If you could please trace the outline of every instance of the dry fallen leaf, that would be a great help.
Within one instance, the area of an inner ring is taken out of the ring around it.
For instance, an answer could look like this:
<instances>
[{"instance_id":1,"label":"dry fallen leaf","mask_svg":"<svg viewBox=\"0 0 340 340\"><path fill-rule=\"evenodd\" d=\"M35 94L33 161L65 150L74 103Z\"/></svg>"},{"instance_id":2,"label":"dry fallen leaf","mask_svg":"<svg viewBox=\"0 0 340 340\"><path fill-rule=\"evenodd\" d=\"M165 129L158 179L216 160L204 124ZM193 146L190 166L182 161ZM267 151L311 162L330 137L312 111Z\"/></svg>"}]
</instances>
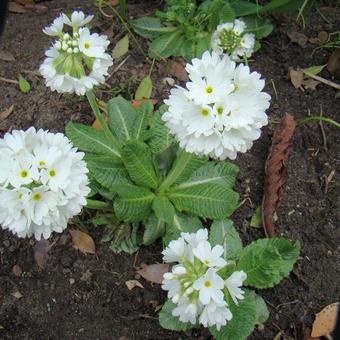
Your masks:
<instances>
[{"instance_id":1,"label":"dry fallen leaf","mask_svg":"<svg viewBox=\"0 0 340 340\"><path fill-rule=\"evenodd\" d=\"M131 102L135 109L139 110L143 102L148 101L149 101L153 104L151 105L156 105L158 101L155 99L133 99Z\"/></svg>"},{"instance_id":2,"label":"dry fallen leaf","mask_svg":"<svg viewBox=\"0 0 340 340\"><path fill-rule=\"evenodd\" d=\"M163 274L169 271L169 264L153 264L144 267L138 271L136 272L145 279L154 283L156 283L161 284L163 280Z\"/></svg>"},{"instance_id":3,"label":"dry fallen leaf","mask_svg":"<svg viewBox=\"0 0 340 340\"><path fill-rule=\"evenodd\" d=\"M164 67L164 74L167 75L175 76L178 80L183 81L188 81L188 75L185 69L186 64L185 63L182 59L179 59L175 60L171 59L166 62L166 63Z\"/></svg>"},{"instance_id":4,"label":"dry fallen leaf","mask_svg":"<svg viewBox=\"0 0 340 340\"><path fill-rule=\"evenodd\" d=\"M3 120L4 120L12 113L14 109L14 105L11 105L10 107L1 112L0 113L0 121Z\"/></svg>"},{"instance_id":5,"label":"dry fallen leaf","mask_svg":"<svg viewBox=\"0 0 340 340\"><path fill-rule=\"evenodd\" d=\"M92 124L92 127L95 129L99 130L103 130L98 120L96 118ZM103 114L105 122L107 123L108 121L108 117L104 114Z\"/></svg>"},{"instance_id":6,"label":"dry fallen leaf","mask_svg":"<svg viewBox=\"0 0 340 340\"><path fill-rule=\"evenodd\" d=\"M44 269L46 265L48 258L48 253L52 246L48 240L43 239L37 242L36 242L33 248L34 254L33 252L34 259L36 263L40 269Z\"/></svg>"},{"instance_id":7,"label":"dry fallen leaf","mask_svg":"<svg viewBox=\"0 0 340 340\"><path fill-rule=\"evenodd\" d=\"M318 337L325 336L329 335L334 331L336 324L337 315L340 303L336 301L336 303L331 304L326 307L316 314L316 317L312 327L312 331L311 336L314 337Z\"/></svg>"},{"instance_id":8,"label":"dry fallen leaf","mask_svg":"<svg viewBox=\"0 0 340 340\"><path fill-rule=\"evenodd\" d=\"M312 90L316 90L316 87L319 83L320 85L320 82L310 78L311 79L303 80L302 84L305 89L308 90L308 89L314 91Z\"/></svg>"},{"instance_id":9,"label":"dry fallen leaf","mask_svg":"<svg viewBox=\"0 0 340 340\"><path fill-rule=\"evenodd\" d=\"M274 214L282 198L283 194L282 187L288 177L287 163L289 155L292 150L292 138L297 124L294 118L291 114L286 113L286 114L282 119L279 125L274 132L272 139L272 145L265 166L265 173L264 194L262 204L262 220L265 233L267 237L274 237L276 234L275 227Z\"/></svg>"},{"instance_id":10,"label":"dry fallen leaf","mask_svg":"<svg viewBox=\"0 0 340 340\"><path fill-rule=\"evenodd\" d=\"M294 31L286 33L292 42L296 43L303 48L305 48L308 41L308 37L304 34L300 32Z\"/></svg>"},{"instance_id":11,"label":"dry fallen leaf","mask_svg":"<svg viewBox=\"0 0 340 340\"><path fill-rule=\"evenodd\" d=\"M298 69L299 70L295 70L295 69L290 67L289 69L288 76L291 81L291 82L296 89L301 88L302 83L304 78L304 74L302 70Z\"/></svg>"},{"instance_id":12,"label":"dry fallen leaf","mask_svg":"<svg viewBox=\"0 0 340 340\"><path fill-rule=\"evenodd\" d=\"M24 6L21 5L15 2L9 2L8 7L8 11L14 13L20 13L18 14L26 13L27 11Z\"/></svg>"},{"instance_id":13,"label":"dry fallen leaf","mask_svg":"<svg viewBox=\"0 0 340 340\"><path fill-rule=\"evenodd\" d=\"M111 0L107 1L109 2L111 6L118 6L119 4L119 0Z\"/></svg>"},{"instance_id":14,"label":"dry fallen leaf","mask_svg":"<svg viewBox=\"0 0 340 340\"><path fill-rule=\"evenodd\" d=\"M136 287L139 287L143 289L144 288L142 284L139 281L135 280L129 280L125 282L126 285L129 290L131 290Z\"/></svg>"},{"instance_id":15,"label":"dry fallen leaf","mask_svg":"<svg viewBox=\"0 0 340 340\"><path fill-rule=\"evenodd\" d=\"M7 61L12 62L10 61L15 61L15 59L12 53L8 52L9 51L0 50L0 60Z\"/></svg>"},{"instance_id":16,"label":"dry fallen leaf","mask_svg":"<svg viewBox=\"0 0 340 340\"><path fill-rule=\"evenodd\" d=\"M319 45L320 43L321 45L327 42L328 38L328 33L325 31L320 31L318 34Z\"/></svg>"},{"instance_id":17,"label":"dry fallen leaf","mask_svg":"<svg viewBox=\"0 0 340 340\"><path fill-rule=\"evenodd\" d=\"M15 292L10 294L12 295L12 296L19 300L20 299L24 297L23 294L18 291Z\"/></svg>"},{"instance_id":18,"label":"dry fallen leaf","mask_svg":"<svg viewBox=\"0 0 340 340\"><path fill-rule=\"evenodd\" d=\"M95 244L93 239L87 234L86 233L79 230L70 230L70 232L72 239L73 247L78 250L85 254L87 253L94 254L95 254Z\"/></svg>"},{"instance_id":19,"label":"dry fallen leaf","mask_svg":"<svg viewBox=\"0 0 340 340\"><path fill-rule=\"evenodd\" d=\"M23 272L21 267L20 266L16 264L16 265L13 266L12 271L15 276L20 277L22 273Z\"/></svg>"},{"instance_id":20,"label":"dry fallen leaf","mask_svg":"<svg viewBox=\"0 0 340 340\"><path fill-rule=\"evenodd\" d=\"M338 49L336 49L331 55L329 58L327 65L327 68L330 73L334 76L336 74L340 74L340 50Z\"/></svg>"},{"instance_id":21,"label":"dry fallen leaf","mask_svg":"<svg viewBox=\"0 0 340 340\"><path fill-rule=\"evenodd\" d=\"M24 5L24 6L28 4L30 5L34 5L35 1L34 3L34 0L15 0L15 2L19 4Z\"/></svg>"}]
</instances>

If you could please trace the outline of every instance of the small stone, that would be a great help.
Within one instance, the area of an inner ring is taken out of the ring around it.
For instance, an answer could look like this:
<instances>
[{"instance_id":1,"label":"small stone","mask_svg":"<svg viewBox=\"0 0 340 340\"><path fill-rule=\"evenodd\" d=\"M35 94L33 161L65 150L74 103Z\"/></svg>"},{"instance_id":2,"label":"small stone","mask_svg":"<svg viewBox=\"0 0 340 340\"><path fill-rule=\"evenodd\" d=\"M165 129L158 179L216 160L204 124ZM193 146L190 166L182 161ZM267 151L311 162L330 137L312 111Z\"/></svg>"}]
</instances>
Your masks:
<instances>
[{"instance_id":1,"label":"small stone","mask_svg":"<svg viewBox=\"0 0 340 340\"><path fill-rule=\"evenodd\" d=\"M22 268L18 265L17 264L13 266L12 271L15 276L19 277L21 276L23 271L22 272Z\"/></svg>"},{"instance_id":2,"label":"small stone","mask_svg":"<svg viewBox=\"0 0 340 340\"><path fill-rule=\"evenodd\" d=\"M92 276L92 274L90 270L86 270L82 275L80 279L82 281L90 281Z\"/></svg>"},{"instance_id":3,"label":"small stone","mask_svg":"<svg viewBox=\"0 0 340 340\"><path fill-rule=\"evenodd\" d=\"M175 81L174 79L169 77L166 77L162 79L162 84L170 86L174 86L175 85Z\"/></svg>"},{"instance_id":4,"label":"small stone","mask_svg":"<svg viewBox=\"0 0 340 340\"><path fill-rule=\"evenodd\" d=\"M75 282L75 279L74 278L70 278L69 281L69 282L72 286Z\"/></svg>"}]
</instances>

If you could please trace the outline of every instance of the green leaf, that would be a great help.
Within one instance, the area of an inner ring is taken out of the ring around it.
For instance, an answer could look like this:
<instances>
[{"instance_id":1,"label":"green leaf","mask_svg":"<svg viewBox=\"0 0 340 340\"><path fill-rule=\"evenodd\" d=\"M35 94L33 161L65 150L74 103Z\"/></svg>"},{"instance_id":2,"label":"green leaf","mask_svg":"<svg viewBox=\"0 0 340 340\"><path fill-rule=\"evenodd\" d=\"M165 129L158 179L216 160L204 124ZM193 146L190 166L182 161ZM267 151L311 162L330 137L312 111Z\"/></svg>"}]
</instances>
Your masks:
<instances>
[{"instance_id":1,"label":"green leaf","mask_svg":"<svg viewBox=\"0 0 340 340\"><path fill-rule=\"evenodd\" d=\"M210 50L211 46L211 34L205 34L205 35L199 38L196 43L195 50L195 57L200 58L206 50Z\"/></svg>"},{"instance_id":2,"label":"green leaf","mask_svg":"<svg viewBox=\"0 0 340 340\"><path fill-rule=\"evenodd\" d=\"M114 48L112 52L112 56L115 60L115 58L119 58L126 54L128 52L129 46L129 39L128 35L125 35L123 38L118 41Z\"/></svg>"},{"instance_id":3,"label":"green leaf","mask_svg":"<svg viewBox=\"0 0 340 340\"><path fill-rule=\"evenodd\" d=\"M149 145L153 154L157 155L161 153L167 149L167 148L172 145L176 143L169 129L167 128L162 120L161 115L167 110L167 106L164 105L159 108L159 110L155 112L150 128L151 132L151 136L148 142L148 146Z\"/></svg>"},{"instance_id":4,"label":"green leaf","mask_svg":"<svg viewBox=\"0 0 340 340\"><path fill-rule=\"evenodd\" d=\"M229 260L238 260L243 247L242 242L237 231L234 226L233 222L230 220L222 220L220 221L214 221L210 229L209 240L212 246L219 244L223 246L224 250L224 256L223 254L224 259Z\"/></svg>"},{"instance_id":5,"label":"green leaf","mask_svg":"<svg viewBox=\"0 0 340 340\"><path fill-rule=\"evenodd\" d=\"M256 323L256 306L255 293L251 291L245 290L244 300L239 300L239 305L237 306L231 301L229 304L230 310L233 316L231 320L227 322L227 325L222 327L219 332L215 327L210 327L209 329L213 336L218 340L245 340L252 332Z\"/></svg>"},{"instance_id":6,"label":"green leaf","mask_svg":"<svg viewBox=\"0 0 340 340\"><path fill-rule=\"evenodd\" d=\"M142 37L150 39L158 37L161 34L166 33L170 33L175 31L179 29L178 28L173 26L161 27L161 22L159 18L153 17L144 17L130 21L130 23L132 26L135 32L142 36Z\"/></svg>"},{"instance_id":7,"label":"green leaf","mask_svg":"<svg viewBox=\"0 0 340 340\"><path fill-rule=\"evenodd\" d=\"M236 18L237 17L241 17L249 15L256 14L261 10L262 6L256 3L252 3L244 0L231 0L230 3L231 6L234 10Z\"/></svg>"},{"instance_id":8,"label":"green leaf","mask_svg":"<svg viewBox=\"0 0 340 340\"><path fill-rule=\"evenodd\" d=\"M174 184L178 184L183 182L189 178L196 169L197 169L207 162L207 159L199 157L194 154L181 150L168 175L160 186L160 190L165 190Z\"/></svg>"},{"instance_id":9,"label":"green leaf","mask_svg":"<svg viewBox=\"0 0 340 340\"><path fill-rule=\"evenodd\" d=\"M184 182L178 185L177 188L184 188L193 187L198 185L210 183L214 183L218 184L225 185L231 188L234 186L237 174L239 170L237 166L231 163L225 162L218 163L212 162L203 165L193 172L191 176Z\"/></svg>"},{"instance_id":10,"label":"green leaf","mask_svg":"<svg viewBox=\"0 0 340 340\"><path fill-rule=\"evenodd\" d=\"M182 45L180 49L179 53L186 61L190 62L195 56L196 47L196 43L194 41L190 40L186 40Z\"/></svg>"},{"instance_id":11,"label":"green leaf","mask_svg":"<svg viewBox=\"0 0 340 340\"><path fill-rule=\"evenodd\" d=\"M190 323L184 323L179 321L179 317L176 317L172 315L172 311L176 306L171 300L167 300L163 306L159 314L159 320L160 324L163 328L175 331L184 331L189 330L193 328L193 325Z\"/></svg>"},{"instance_id":12,"label":"green leaf","mask_svg":"<svg viewBox=\"0 0 340 340\"><path fill-rule=\"evenodd\" d=\"M327 64L323 65L315 66L308 67L310 68L305 68L303 71L307 73L309 73L315 75L319 74L324 68Z\"/></svg>"},{"instance_id":13,"label":"green leaf","mask_svg":"<svg viewBox=\"0 0 340 340\"><path fill-rule=\"evenodd\" d=\"M221 11L220 14L220 21L224 23L225 22L232 22L234 21L236 17L235 12L230 3L226 2L223 6Z\"/></svg>"},{"instance_id":14,"label":"green leaf","mask_svg":"<svg viewBox=\"0 0 340 340\"><path fill-rule=\"evenodd\" d=\"M108 141L103 132L82 124L74 123L68 123L65 129L67 137L72 141L74 145L82 151L111 156L113 160L120 161L120 154L116 145L114 145L109 141Z\"/></svg>"},{"instance_id":15,"label":"green leaf","mask_svg":"<svg viewBox=\"0 0 340 340\"><path fill-rule=\"evenodd\" d=\"M181 232L188 232L193 233L197 231L202 228L203 228L202 224L199 218L178 213L177 212L171 224L167 224L165 234L163 238L164 243L167 244L172 240L176 239L180 237Z\"/></svg>"},{"instance_id":16,"label":"green leaf","mask_svg":"<svg viewBox=\"0 0 340 340\"><path fill-rule=\"evenodd\" d=\"M120 249L124 252L130 254L130 255L134 253L139 249L142 244L142 236L139 229L139 225L135 223L134 223L131 229L130 234L125 237L122 241L120 245Z\"/></svg>"},{"instance_id":17,"label":"green leaf","mask_svg":"<svg viewBox=\"0 0 340 340\"><path fill-rule=\"evenodd\" d=\"M140 112L137 113L137 116L135 120L132 134L133 138L142 141L145 139L146 132L149 121L149 117L153 110L153 106L151 102L147 101L146 101L141 104L141 107Z\"/></svg>"},{"instance_id":18,"label":"green leaf","mask_svg":"<svg viewBox=\"0 0 340 340\"><path fill-rule=\"evenodd\" d=\"M284 278L288 276L294 265L300 253L300 246L299 242L292 244L289 240L282 238L272 238L270 239L261 239L253 242L242 250L240 260L237 266L237 270L244 270L247 274L247 278L244 284L258 288L269 288L280 282Z\"/></svg>"},{"instance_id":19,"label":"green leaf","mask_svg":"<svg viewBox=\"0 0 340 340\"><path fill-rule=\"evenodd\" d=\"M156 168L161 172L163 176L166 176L171 168L176 158L178 150L178 147L175 145L171 145L171 146L164 150L163 152L156 156L155 160Z\"/></svg>"},{"instance_id":20,"label":"green leaf","mask_svg":"<svg viewBox=\"0 0 340 340\"><path fill-rule=\"evenodd\" d=\"M163 236L165 232L165 222L161 219L156 217L156 215L152 213L149 217L145 224L145 229L143 237L143 244L145 245L149 245L151 244L158 239L158 238Z\"/></svg>"},{"instance_id":21,"label":"green leaf","mask_svg":"<svg viewBox=\"0 0 340 340\"><path fill-rule=\"evenodd\" d=\"M144 78L143 78L138 87L135 94L135 99L137 100L144 99L142 98L148 99L150 98L152 94L152 90L153 86L152 81L149 75Z\"/></svg>"},{"instance_id":22,"label":"green leaf","mask_svg":"<svg viewBox=\"0 0 340 340\"><path fill-rule=\"evenodd\" d=\"M258 228L262 228L262 215L261 208L259 205L256 210L251 219L250 223L250 227Z\"/></svg>"},{"instance_id":23,"label":"green leaf","mask_svg":"<svg viewBox=\"0 0 340 340\"><path fill-rule=\"evenodd\" d=\"M168 192L168 197L175 206L177 210L190 212L202 217L214 219L220 219L230 216L237 206L239 195L226 186L214 183L205 183L196 186L182 189L172 188L170 192Z\"/></svg>"},{"instance_id":24,"label":"green leaf","mask_svg":"<svg viewBox=\"0 0 340 340\"><path fill-rule=\"evenodd\" d=\"M132 138L132 132L134 127L134 123L137 116L137 112L130 102L126 100L123 97L119 96L112 99L108 102L108 106L109 126L111 130L117 137L120 142L123 142Z\"/></svg>"},{"instance_id":25,"label":"green leaf","mask_svg":"<svg viewBox=\"0 0 340 340\"><path fill-rule=\"evenodd\" d=\"M256 313L256 323L257 325L262 324L269 318L269 314L270 314L266 304L262 297L256 294L255 295Z\"/></svg>"},{"instance_id":26,"label":"green leaf","mask_svg":"<svg viewBox=\"0 0 340 340\"><path fill-rule=\"evenodd\" d=\"M273 26L271 22L267 19L261 17L253 16L252 17L248 17L244 18L243 19L247 26L245 32L250 32L254 33L257 39L261 39L268 36L272 31L273 30Z\"/></svg>"},{"instance_id":27,"label":"green leaf","mask_svg":"<svg viewBox=\"0 0 340 340\"><path fill-rule=\"evenodd\" d=\"M135 183L139 185L144 186L151 188L157 188L158 184L158 179L154 167L150 149L148 147L145 143L135 140L131 140L124 144L121 151L122 159L127 170L131 178Z\"/></svg>"},{"instance_id":28,"label":"green leaf","mask_svg":"<svg viewBox=\"0 0 340 340\"><path fill-rule=\"evenodd\" d=\"M154 200L153 203L152 207L157 217L161 219L167 223L172 223L173 220L175 215L175 210L172 204L167 197L166 197L162 195L157 195Z\"/></svg>"},{"instance_id":29,"label":"green leaf","mask_svg":"<svg viewBox=\"0 0 340 340\"><path fill-rule=\"evenodd\" d=\"M125 169L123 164L115 162L111 157L99 155L93 155L85 154L85 160L89 170L91 174L95 179L99 183L104 187L110 190L115 184L122 183L128 183L130 182L127 171Z\"/></svg>"},{"instance_id":30,"label":"green leaf","mask_svg":"<svg viewBox=\"0 0 340 340\"><path fill-rule=\"evenodd\" d=\"M30 83L24 78L20 75L19 76L19 80L18 78L20 91L24 93L28 93L30 91L31 87Z\"/></svg>"},{"instance_id":31,"label":"green leaf","mask_svg":"<svg viewBox=\"0 0 340 340\"><path fill-rule=\"evenodd\" d=\"M262 7L259 11L259 13L273 13L287 11L295 11L299 9L305 0L271 0L269 3Z\"/></svg>"},{"instance_id":32,"label":"green leaf","mask_svg":"<svg viewBox=\"0 0 340 340\"><path fill-rule=\"evenodd\" d=\"M127 222L136 222L141 221L147 218L151 211L151 205L154 198L154 194L147 189L133 185L129 184L118 184L114 186L114 190L118 193L119 197L115 200L114 204L114 208L116 215L118 219Z\"/></svg>"},{"instance_id":33,"label":"green leaf","mask_svg":"<svg viewBox=\"0 0 340 340\"><path fill-rule=\"evenodd\" d=\"M177 30L170 33L163 34L158 37L154 40L152 42L149 47L149 57L158 60L162 59L167 58L171 56L177 55L181 47L184 42L184 37L181 31Z\"/></svg>"}]
</instances>

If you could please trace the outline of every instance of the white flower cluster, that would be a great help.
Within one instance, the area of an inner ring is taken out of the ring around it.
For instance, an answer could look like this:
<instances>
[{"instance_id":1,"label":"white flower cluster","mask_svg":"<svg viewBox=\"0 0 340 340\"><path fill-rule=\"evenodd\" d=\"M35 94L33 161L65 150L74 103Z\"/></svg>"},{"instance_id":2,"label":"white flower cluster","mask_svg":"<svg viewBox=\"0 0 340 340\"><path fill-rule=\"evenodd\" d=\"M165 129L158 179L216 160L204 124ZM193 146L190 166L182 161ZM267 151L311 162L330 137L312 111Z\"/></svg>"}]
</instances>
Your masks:
<instances>
[{"instance_id":1,"label":"white flower cluster","mask_svg":"<svg viewBox=\"0 0 340 340\"><path fill-rule=\"evenodd\" d=\"M241 19L237 19L232 23L226 23L218 25L215 32L213 33L211 43L212 49L216 52L220 54L225 54L229 55L231 59L236 61L245 57L248 58L251 56L254 50L255 40L254 34L250 33L244 33L246 28L246 24Z\"/></svg>"},{"instance_id":2,"label":"white flower cluster","mask_svg":"<svg viewBox=\"0 0 340 340\"><path fill-rule=\"evenodd\" d=\"M238 305L238 299L243 299L244 291L240 288L247 276L245 272L241 271L235 271L227 280L223 280L217 272L227 265L227 262L221 257L225 249L221 245L217 245L212 248L208 240L208 229L201 229L194 233L182 233L179 239L171 241L166 249L162 252L164 261L169 263L178 262L178 264L172 267L172 272L165 273L162 288L168 291L168 298L177 305L172 312L173 316L178 316L181 322L189 322L193 324L197 324L197 321L205 327L216 326L217 330L226 325L228 321L232 319L232 314L225 299L224 290L226 289L236 305Z\"/></svg>"},{"instance_id":3,"label":"white flower cluster","mask_svg":"<svg viewBox=\"0 0 340 340\"><path fill-rule=\"evenodd\" d=\"M75 93L78 95L84 95L86 91L105 81L104 76L108 74L108 69L113 63L110 55L105 52L110 42L105 35L100 36L96 33L91 34L89 28L83 27L92 20L93 16L89 16L85 17L84 13L75 11L70 18L62 14L54 20L51 26L45 28L43 31L48 35L57 37L57 39L46 52L46 58L40 68L40 72L46 80L46 85L52 89L60 93ZM72 27L72 32L64 32L64 25Z\"/></svg>"},{"instance_id":4,"label":"white flower cluster","mask_svg":"<svg viewBox=\"0 0 340 340\"><path fill-rule=\"evenodd\" d=\"M37 131L32 127L25 131L15 130L11 133L7 133L0 141L0 224L4 229L8 229L20 237L24 237L34 235L39 241L41 237L48 238L52 231L61 232L66 228L69 219L81 211L82 206L86 205L86 197L90 191L88 186L87 167L83 158L84 154L74 148L67 137L60 133L54 134L41 129Z\"/></svg>"},{"instance_id":5,"label":"white flower cluster","mask_svg":"<svg viewBox=\"0 0 340 340\"><path fill-rule=\"evenodd\" d=\"M252 145L253 141L259 138L261 133L261 127L267 124L267 117L265 110L270 106L270 97L266 92L261 92L264 87L265 83L260 74L256 72L251 73L249 67L242 64L237 65L226 56L221 56L214 52L210 54L207 50L200 59L194 58L191 64L187 64L186 69L189 74L190 81L186 83L186 88L178 87L171 90L170 98L164 101L168 106L168 110L163 114L162 118L170 130L176 137L180 144L186 151L200 155L207 155L215 159L235 159L238 152L246 152Z\"/></svg>"}]
</instances>

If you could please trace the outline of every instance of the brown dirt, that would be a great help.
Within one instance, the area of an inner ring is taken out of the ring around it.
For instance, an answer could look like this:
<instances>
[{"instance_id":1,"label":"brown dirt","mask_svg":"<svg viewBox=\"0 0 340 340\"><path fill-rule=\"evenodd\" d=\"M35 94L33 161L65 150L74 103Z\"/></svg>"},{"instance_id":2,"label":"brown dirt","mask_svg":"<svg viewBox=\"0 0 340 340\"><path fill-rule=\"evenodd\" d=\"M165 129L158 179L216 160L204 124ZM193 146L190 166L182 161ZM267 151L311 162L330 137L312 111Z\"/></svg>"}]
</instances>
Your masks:
<instances>
[{"instance_id":1,"label":"brown dirt","mask_svg":"<svg viewBox=\"0 0 340 340\"><path fill-rule=\"evenodd\" d=\"M68 231L52 237L56 243L50 252L46 268L40 271L33 260L32 240L18 240L6 231L0 231L0 339L171 339L208 338L205 331L195 331L182 334L161 330L154 307L163 303L165 296L159 286L140 280L144 287L128 291L124 281L135 278L135 267L161 261L161 245L143 248L134 256L115 254L100 239L103 230L91 228L87 229L96 241L97 256L83 255L72 248ZM298 127L294 139L294 151L289 161L289 179L285 186L285 195L278 212L278 230L282 236L301 241L302 247L301 256L292 274L275 288L259 292L268 303L271 314L262 331L257 329L249 339L272 339L281 330L288 336L300 340L306 327L310 327L315 313L340 298L339 210L340 136L336 128L324 125L327 142L326 150L318 122ZM287 32L295 31L302 32L309 38L315 38L320 30L335 31L340 9L335 8L320 8L330 23L326 23L314 10L306 14L306 30L296 25L295 14L277 16L274 20L275 31L269 38L264 40L262 49L255 55L252 68L262 73L267 79L267 90L273 97L270 113L270 123L250 152L239 156L237 163L241 169L237 186L242 199L249 198L233 217L245 243L263 236L263 230L249 227L250 218L261 201L264 176L264 165L272 133L280 117L286 112L291 112L298 119L311 115L318 115L321 105L325 115L339 121L340 99L335 99L336 90L321 84L314 92L296 90L286 78L288 67L307 67L326 63L331 51L319 50L312 54L315 45L309 42L304 48L288 39ZM95 11L92 3L84 0L68 1L53 0L42 4L49 9L44 13L9 14L5 32L0 41L0 50L7 50L15 56L15 62L0 61L0 76L15 80L20 72L32 83L32 92L23 95L15 85L0 82L0 112L14 104L14 112L0 124L0 134L15 128L26 128L32 125L60 132L69 120L88 123L94 119L85 100L50 93L39 76L25 72L37 70L50 39L40 32L61 10L70 10L78 6L87 12ZM111 87L124 86L126 96L134 90L138 81L148 73L149 65L133 46L129 59L109 80ZM154 98L166 98L169 88L161 83L165 63L159 62L152 74L155 87ZM113 29L113 43L124 34L121 25L114 21L99 19L95 25L102 30ZM158 1L137 2L129 6L129 13L136 16L153 10L158 5ZM16 263L24 270L20 278L15 276L11 270ZM333 170L337 171L326 192L325 179ZM10 294L20 291L24 296L19 301ZM322 75L329 79L328 71L323 71Z\"/></svg>"}]
</instances>

